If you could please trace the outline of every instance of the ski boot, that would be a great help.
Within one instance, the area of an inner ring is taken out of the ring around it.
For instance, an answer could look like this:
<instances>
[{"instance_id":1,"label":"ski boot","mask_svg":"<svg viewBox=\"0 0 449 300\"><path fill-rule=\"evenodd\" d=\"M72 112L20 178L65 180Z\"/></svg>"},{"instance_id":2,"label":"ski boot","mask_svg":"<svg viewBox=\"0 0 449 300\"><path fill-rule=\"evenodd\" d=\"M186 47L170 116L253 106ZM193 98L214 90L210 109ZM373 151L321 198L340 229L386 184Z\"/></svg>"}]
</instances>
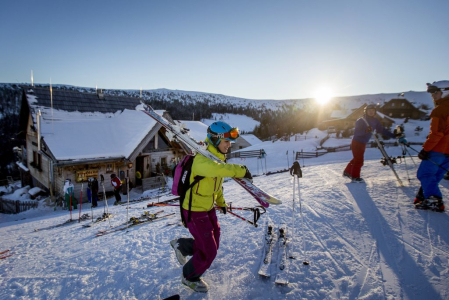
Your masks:
<instances>
[{"instance_id":1,"label":"ski boot","mask_svg":"<svg viewBox=\"0 0 449 300\"><path fill-rule=\"evenodd\" d=\"M348 172L344 171L342 176L345 177L350 178L348 179L352 179L351 173L350 175Z\"/></svg>"},{"instance_id":2,"label":"ski boot","mask_svg":"<svg viewBox=\"0 0 449 300\"><path fill-rule=\"evenodd\" d=\"M179 249L179 246L178 239L173 239L170 243L171 246L175 252L175 254L179 263L182 265L184 265L187 263L187 259L186 256L183 255Z\"/></svg>"},{"instance_id":3,"label":"ski boot","mask_svg":"<svg viewBox=\"0 0 449 300\"><path fill-rule=\"evenodd\" d=\"M421 186L415 197L414 203L412 203L416 206L415 207L418 205L420 205L424 202L425 198L424 196L422 187Z\"/></svg>"},{"instance_id":4,"label":"ski boot","mask_svg":"<svg viewBox=\"0 0 449 300\"><path fill-rule=\"evenodd\" d=\"M439 212L443 212L445 209L444 202L443 204L442 198L435 196L430 196L425 202L426 204L431 210Z\"/></svg>"},{"instance_id":5,"label":"ski boot","mask_svg":"<svg viewBox=\"0 0 449 300\"><path fill-rule=\"evenodd\" d=\"M197 292L207 292L209 287L208 286L208 285L204 280L200 278L196 281L191 281L187 280L183 275L182 277L182 283L192 289Z\"/></svg>"},{"instance_id":6,"label":"ski boot","mask_svg":"<svg viewBox=\"0 0 449 300\"><path fill-rule=\"evenodd\" d=\"M365 183L364 179L359 177L357 178L352 178L352 182L359 183Z\"/></svg>"}]
</instances>

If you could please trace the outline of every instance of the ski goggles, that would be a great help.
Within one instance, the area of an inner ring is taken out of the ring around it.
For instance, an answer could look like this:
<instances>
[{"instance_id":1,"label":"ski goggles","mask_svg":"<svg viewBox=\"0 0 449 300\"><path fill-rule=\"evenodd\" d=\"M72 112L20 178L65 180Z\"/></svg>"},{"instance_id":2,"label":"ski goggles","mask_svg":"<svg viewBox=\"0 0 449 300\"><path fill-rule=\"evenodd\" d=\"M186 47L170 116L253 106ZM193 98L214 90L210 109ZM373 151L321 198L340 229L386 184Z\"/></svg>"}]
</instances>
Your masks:
<instances>
[{"instance_id":1,"label":"ski goggles","mask_svg":"<svg viewBox=\"0 0 449 300\"><path fill-rule=\"evenodd\" d=\"M427 92L432 94L436 93L440 91L444 91L449 90L449 88L439 88L436 86L432 85L428 85L427 90Z\"/></svg>"},{"instance_id":2,"label":"ski goggles","mask_svg":"<svg viewBox=\"0 0 449 300\"><path fill-rule=\"evenodd\" d=\"M229 132L221 133L215 133L211 131L210 133L212 137L223 139L234 140L238 138L239 136L239 132L238 128L233 128L228 131Z\"/></svg>"}]
</instances>

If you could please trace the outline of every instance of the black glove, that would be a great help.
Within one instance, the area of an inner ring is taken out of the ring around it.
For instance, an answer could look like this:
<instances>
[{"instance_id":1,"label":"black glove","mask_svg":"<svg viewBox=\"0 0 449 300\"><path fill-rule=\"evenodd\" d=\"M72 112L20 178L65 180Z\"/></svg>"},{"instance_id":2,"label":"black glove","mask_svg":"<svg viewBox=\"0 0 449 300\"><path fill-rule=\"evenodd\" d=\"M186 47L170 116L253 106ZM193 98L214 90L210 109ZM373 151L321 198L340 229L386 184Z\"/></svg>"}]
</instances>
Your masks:
<instances>
[{"instance_id":1,"label":"black glove","mask_svg":"<svg viewBox=\"0 0 449 300\"><path fill-rule=\"evenodd\" d=\"M220 207L220 212L224 214L228 213L227 212L227 207Z\"/></svg>"},{"instance_id":2,"label":"black glove","mask_svg":"<svg viewBox=\"0 0 449 300\"><path fill-rule=\"evenodd\" d=\"M427 160L428 158L429 152L428 152L423 149L423 150L420 151L418 155L418 158L422 160Z\"/></svg>"},{"instance_id":3,"label":"black glove","mask_svg":"<svg viewBox=\"0 0 449 300\"><path fill-rule=\"evenodd\" d=\"M244 176L244 178L246 178L250 180L252 180L252 176L248 168L245 166L246 172Z\"/></svg>"}]
</instances>

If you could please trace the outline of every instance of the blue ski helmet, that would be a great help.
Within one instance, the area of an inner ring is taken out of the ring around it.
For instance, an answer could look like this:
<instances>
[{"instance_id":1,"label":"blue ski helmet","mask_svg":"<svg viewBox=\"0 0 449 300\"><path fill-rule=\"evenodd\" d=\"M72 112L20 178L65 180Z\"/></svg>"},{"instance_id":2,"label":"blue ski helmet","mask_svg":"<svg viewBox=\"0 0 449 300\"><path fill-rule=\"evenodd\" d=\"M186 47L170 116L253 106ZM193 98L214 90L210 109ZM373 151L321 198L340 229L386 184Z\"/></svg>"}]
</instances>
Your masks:
<instances>
[{"instance_id":1,"label":"blue ski helmet","mask_svg":"<svg viewBox=\"0 0 449 300\"><path fill-rule=\"evenodd\" d=\"M214 147L217 147L220 142L221 139L225 139L230 141L234 141L239 137L239 133L238 128L233 128L228 124L222 121L218 121L213 123L208 127L207 132L207 136L208 138L212 143Z\"/></svg>"}]
</instances>

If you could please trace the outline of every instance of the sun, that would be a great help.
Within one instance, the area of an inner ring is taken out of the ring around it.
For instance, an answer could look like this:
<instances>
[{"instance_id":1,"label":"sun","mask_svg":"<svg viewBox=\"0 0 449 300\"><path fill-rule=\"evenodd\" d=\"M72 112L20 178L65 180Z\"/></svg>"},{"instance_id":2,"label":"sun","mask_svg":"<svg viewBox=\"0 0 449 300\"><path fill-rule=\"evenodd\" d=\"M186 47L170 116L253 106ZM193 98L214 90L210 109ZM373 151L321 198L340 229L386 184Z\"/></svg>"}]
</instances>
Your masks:
<instances>
[{"instance_id":1,"label":"sun","mask_svg":"<svg viewBox=\"0 0 449 300\"><path fill-rule=\"evenodd\" d=\"M321 105L327 104L334 96L333 90L327 87L321 87L314 92L313 96L316 102Z\"/></svg>"}]
</instances>

